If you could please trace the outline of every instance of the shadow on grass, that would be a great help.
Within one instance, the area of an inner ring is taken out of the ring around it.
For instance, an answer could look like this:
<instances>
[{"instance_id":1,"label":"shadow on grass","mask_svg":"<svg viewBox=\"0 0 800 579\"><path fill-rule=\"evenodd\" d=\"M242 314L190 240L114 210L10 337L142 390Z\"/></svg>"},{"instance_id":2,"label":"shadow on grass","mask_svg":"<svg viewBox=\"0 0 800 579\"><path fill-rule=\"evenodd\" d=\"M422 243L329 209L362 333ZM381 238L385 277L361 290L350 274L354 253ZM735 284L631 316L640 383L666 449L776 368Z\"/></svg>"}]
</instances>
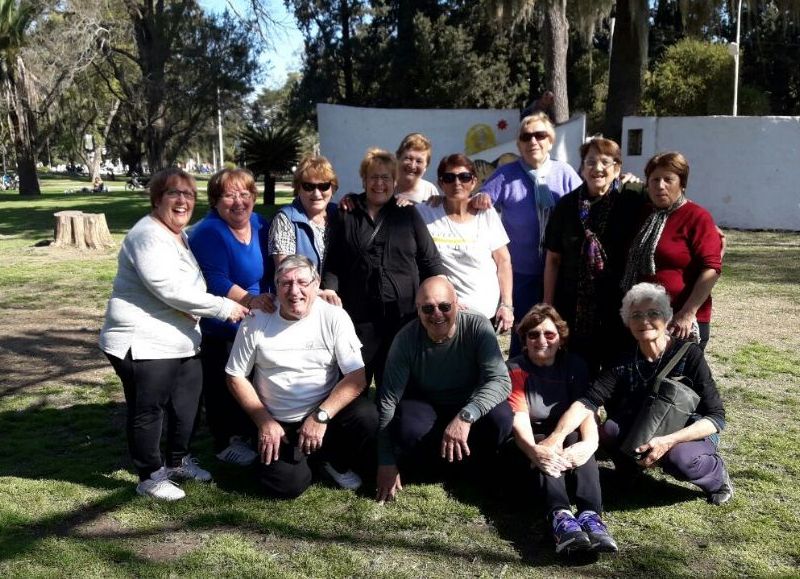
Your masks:
<instances>
[{"instance_id":1,"label":"shadow on grass","mask_svg":"<svg viewBox=\"0 0 800 579\"><path fill-rule=\"evenodd\" d=\"M727 283L735 284L757 280L759 284L771 285L784 284L800 284L800 269L796 266L800 258L800 246L777 251L752 250L745 248L732 248L726 254L723 269L723 280Z\"/></svg>"}]
</instances>

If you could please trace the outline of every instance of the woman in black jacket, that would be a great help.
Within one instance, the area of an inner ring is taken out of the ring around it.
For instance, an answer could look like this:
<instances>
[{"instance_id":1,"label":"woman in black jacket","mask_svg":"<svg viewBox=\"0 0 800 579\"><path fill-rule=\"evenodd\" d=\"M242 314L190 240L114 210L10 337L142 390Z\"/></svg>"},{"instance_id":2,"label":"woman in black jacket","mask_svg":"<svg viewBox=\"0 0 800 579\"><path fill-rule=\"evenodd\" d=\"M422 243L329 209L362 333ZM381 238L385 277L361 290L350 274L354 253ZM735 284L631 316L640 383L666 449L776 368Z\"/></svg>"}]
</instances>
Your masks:
<instances>
[{"instance_id":1,"label":"woman in black jacket","mask_svg":"<svg viewBox=\"0 0 800 579\"><path fill-rule=\"evenodd\" d=\"M396 160L392 153L379 149L369 149L359 168L365 192L352 197L355 206L351 212L341 214L331 233L324 275L324 288L337 292L345 309L351 317L361 342L368 382L374 377L376 384L380 384L389 347L397 331L414 316L416 291L421 281L433 275L446 275L437 250L423 221L413 206L399 207L394 200Z\"/></svg>"}]
</instances>

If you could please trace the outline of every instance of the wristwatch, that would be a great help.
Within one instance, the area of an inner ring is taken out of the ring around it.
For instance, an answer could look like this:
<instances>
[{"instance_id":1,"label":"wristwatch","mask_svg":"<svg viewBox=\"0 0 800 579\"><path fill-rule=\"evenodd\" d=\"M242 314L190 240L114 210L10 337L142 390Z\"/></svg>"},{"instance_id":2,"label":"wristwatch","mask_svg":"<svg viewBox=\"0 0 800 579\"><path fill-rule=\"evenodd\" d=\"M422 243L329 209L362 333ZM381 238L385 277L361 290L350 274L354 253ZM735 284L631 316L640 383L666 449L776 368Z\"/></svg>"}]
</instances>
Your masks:
<instances>
[{"instance_id":1,"label":"wristwatch","mask_svg":"<svg viewBox=\"0 0 800 579\"><path fill-rule=\"evenodd\" d=\"M327 411L320 407L319 407L314 411L313 416L316 421L321 424L328 424L331 418Z\"/></svg>"},{"instance_id":2,"label":"wristwatch","mask_svg":"<svg viewBox=\"0 0 800 579\"><path fill-rule=\"evenodd\" d=\"M472 414L468 409L464 408L458 412L458 417L462 420L470 424L473 424L477 418L477 417Z\"/></svg>"}]
</instances>

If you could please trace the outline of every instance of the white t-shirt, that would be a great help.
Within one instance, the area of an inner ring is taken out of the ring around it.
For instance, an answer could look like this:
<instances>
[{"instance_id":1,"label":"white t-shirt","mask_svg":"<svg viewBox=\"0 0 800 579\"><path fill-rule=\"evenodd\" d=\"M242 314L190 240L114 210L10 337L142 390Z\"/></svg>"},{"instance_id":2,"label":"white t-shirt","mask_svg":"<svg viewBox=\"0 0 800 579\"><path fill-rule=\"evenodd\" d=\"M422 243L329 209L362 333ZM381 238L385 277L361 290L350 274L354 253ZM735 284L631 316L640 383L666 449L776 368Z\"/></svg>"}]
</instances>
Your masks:
<instances>
[{"instance_id":1,"label":"white t-shirt","mask_svg":"<svg viewBox=\"0 0 800 579\"><path fill-rule=\"evenodd\" d=\"M303 419L327 397L339 380L339 369L344 375L364 367L361 351L361 345L349 316L343 309L329 304L321 299L315 299L307 316L299 320L288 320L280 317L279 310L271 314L256 310L254 316L246 318L239 328L225 371L232 376L247 377L255 367L253 384L260 399L275 420L286 422L297 422Z\"/></svg>"},{"instance_id":2,"label":"white t-shirt","mask_svg":"<svg viewBox=\"0 0 800 579\"><path fill-rule=\"evenodd\" d=\"M436 196L440 194L435 184L423 179L419 179L415 188L411 191L400 193L396 193L395 196L400 199L405 199L415 204L423 203L428 200L431 196Z\"/></svg>"},{"instance_id":3,"label":"white t-shirt","mask_svg":"<svg viewBox=\"0 0 800 579\"><path fill-rule=\"evenodd\" d=\"M455 287L460 302L490 318L495 316L500 298L500 290L496 265L491 252L508 244L509 239L496 211L491 209L480 212L470 220L464 223L457 223L448 218L445 213L444 205L434 208L423 204L415 206L423 219L438 249L445 267L448 271L448 277Z\"/></svg>"}]
</instances>

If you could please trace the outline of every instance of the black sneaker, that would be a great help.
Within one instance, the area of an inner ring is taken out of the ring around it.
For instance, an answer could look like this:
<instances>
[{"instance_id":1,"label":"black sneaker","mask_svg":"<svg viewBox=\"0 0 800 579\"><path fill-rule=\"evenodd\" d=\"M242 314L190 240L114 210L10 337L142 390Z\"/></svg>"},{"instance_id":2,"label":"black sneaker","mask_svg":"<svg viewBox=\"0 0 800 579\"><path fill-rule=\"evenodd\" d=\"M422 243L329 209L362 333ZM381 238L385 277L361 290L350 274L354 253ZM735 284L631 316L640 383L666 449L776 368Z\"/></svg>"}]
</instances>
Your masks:
<instances>
[{"instance_id":1,"label":"black sneaker","mask_svg":"<svg viewBox=\"0 0 800 579\"><path fill-rule=\"evenodd\" d=\"M573 515L573 514L565 510L561 510L553 513L552 524L553 534L556 546L555 550L557 554L571 555L576 553L589 551L591 548L591 543L589 538Z\"/></svg>"},{"instance_id":2,"label":"black sneaker","mask_svg":"<svg viewBox=\"0 0 800 579\"><path fill-rule=\"evenodd\" d=\"M721 486L718 490L708 493L707 498L708 502L714 505L719 506L729 502L733 496L734 490L727 468L723 466L724 471L723 482Z\"/></svg>"},{"instance_id":3,"label":"black sneaker","mask_svg":"<svg viewBox=\"0 0 800 579\"><path fill-rule=\"evenodd\" d=\"M596 552L609 553L614 553L618 552L618 547L615 541L608 531L606 526L598 514L593 511L587 510L579 514L577 520L584 532L588 535L591 545L592 550Z\"/></svg>"}]
</instances>

